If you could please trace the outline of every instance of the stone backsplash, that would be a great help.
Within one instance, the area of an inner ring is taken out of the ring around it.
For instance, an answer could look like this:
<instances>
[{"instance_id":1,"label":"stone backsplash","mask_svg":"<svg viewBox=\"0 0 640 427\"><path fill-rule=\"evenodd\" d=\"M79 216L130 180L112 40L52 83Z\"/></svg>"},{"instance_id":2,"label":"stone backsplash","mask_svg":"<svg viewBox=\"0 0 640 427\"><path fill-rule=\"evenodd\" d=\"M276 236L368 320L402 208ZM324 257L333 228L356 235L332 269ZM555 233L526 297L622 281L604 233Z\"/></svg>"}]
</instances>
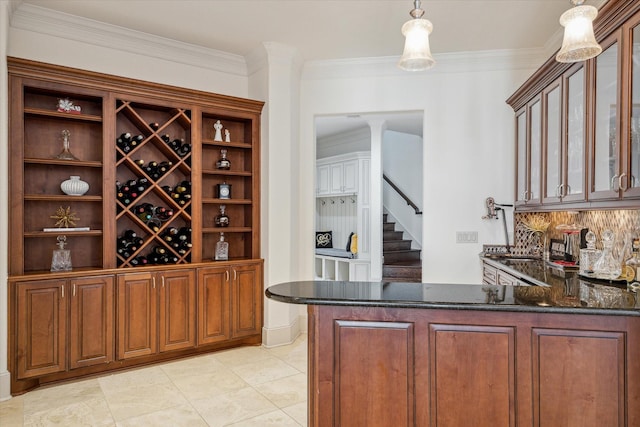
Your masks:
<instances>
[{"instance_id":1,"label":"stone backsplash","mask_svg":"<svg viewBox=\"0 0 640 427\"><path fill-rule=\"evenodd\" d=\"M622 236L626 233L631 231L640 232L640 209L638 210L581 211L583 212L571 211L536 213L514 213L514 247L511 252L517 255L526 255L531 253L531 247L533 243L530 237L530 232L523 227L522 221L525 221L533 215L543 215L550 224L547 231L547 239L563 239L563 233L555 228L562 224L576 225L592 230L598 238L598 244L600 241L600 237L603 230L610 229L618 236Z\"/></svg>"}]
</instances>

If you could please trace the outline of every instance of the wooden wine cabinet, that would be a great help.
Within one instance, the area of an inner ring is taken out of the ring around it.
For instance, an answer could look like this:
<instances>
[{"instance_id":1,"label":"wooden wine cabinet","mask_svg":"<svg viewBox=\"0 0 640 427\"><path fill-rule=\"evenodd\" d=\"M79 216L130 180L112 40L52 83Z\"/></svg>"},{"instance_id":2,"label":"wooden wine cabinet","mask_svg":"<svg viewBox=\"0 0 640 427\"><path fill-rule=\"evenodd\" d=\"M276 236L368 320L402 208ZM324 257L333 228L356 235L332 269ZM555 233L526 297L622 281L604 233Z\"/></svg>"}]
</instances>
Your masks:
<instances>
[{"instance_id":1,"label":"wooden wine cabinet","mask_svg":"<svg viewBox=\"0 0 640 427\"><path fill-rule=\"evenodd\" d=\"M174 87L8 57L10 100L10 216L9 220L10 360L13 393L19 393L44 383L228 347L261 342L263 273L260 255L260 118L263 102ZM68 296L76 288L72 283L94 283L97 277L108 277L108 286L86 293L88 305L103 316L96 322L102 332L95 342L78 343L76 326L79 320L72 314L79 310ZM218 268L232 275L223 300L207 299L206 276L199 272ZM74 268L69 272L51 272L52 251L57 248L57 236L65 236ZM172 228L191 230L191 247L179 251L164 239L164 233ZM135 208L144 202L173 212L159 223L137 216ZM119 197L116 185L143 178L149 182L145 189L126 202ZM89 184L89 191L80 197L63 193L59 184L75 175ZM55 227L57 210L67 210L78 218L69 226L83 229L72 231L43 231ZM208 339L207 323L217 311L225 313L223 338ZM131 229L143 242L125 255L117 252L117 240ZM175 257L175 264L142 265L136 262L158 250ZM216 246L222 231L229 246L229 261L213 261ZM184 182L190 183L190 197L180 202L166 189ZM63 149L63 131L69 131L70 150L77 160L55 158ZM135 145L125 149L115 141L123 134L139 135ZM156 178L143 165L166 162L167 171ZM216 141L214 124L219 120L229 135L229 141ZM228 227L216 227L215 220L223 204L230 221ZM231 186L231 199L218 199L217 186L225 182ZM231 167L225 171L215 168L224 148ZM178 153L166 141L178 140L189 149ZM53 325L41 319L47 313L58 321ZM71 109L60 109L60 99ZM25 356L35 360L32 368ZM43 335L50 339L37 341Z\"/></svg>"}]
</instances>

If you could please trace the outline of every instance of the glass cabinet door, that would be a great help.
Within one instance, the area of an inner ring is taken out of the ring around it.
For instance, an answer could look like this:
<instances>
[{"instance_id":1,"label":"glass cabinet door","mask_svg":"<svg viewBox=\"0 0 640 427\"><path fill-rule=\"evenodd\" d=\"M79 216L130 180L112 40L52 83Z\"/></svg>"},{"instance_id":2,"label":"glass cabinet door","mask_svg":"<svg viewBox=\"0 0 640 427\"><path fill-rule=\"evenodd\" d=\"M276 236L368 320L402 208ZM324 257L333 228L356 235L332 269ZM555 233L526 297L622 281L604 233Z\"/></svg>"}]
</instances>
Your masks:
<instances>
[{"instance_id":1,"label":"glass cabinet door","mask_svg":"<svg viewBox=\"0 0 640 427\"><path fill-rule=\"evenodd\" d=\"M619 67L618 54L618 42L613 42L598 56L594 59L595 87L594 103L593 107L594 121L593 149L592 154L591 191L590 198L597 198L618 197L620 173L619 163L621 151L618 124L619 119L618 84Z\"/></svg>"},{"instance_id":2,"label":"glass cabinet door","mask_svg":"<svg viewBox=\"0 0 640 427\"><path fill-rule=\"evenodd\" d=\"M517 163L516 168L516 192L515 199L517 204L525 203L528 195L527 178L528 173L527 156L527 144L526 137L527 131L526 120L527 116L525 107L516 114L516 159Z\"/></svg>"},{"instance_id":3,"label":"glass cabinet door","mask_svg":"<svg viewBox=\"0 0 640 427\"><path fill-rule=\"evenodd\" d=\"M580 67L571 69L566 76L565 83L567 100L566 123L566 134L564 166L565 182L561 189L561 195L564 200L580 200L584 199L585 168L585 77L584 68L581 64Z\"/></svg>"},{"instance_id":4,"label":"glass cabinet door","mask_svg":"<svg viewBox=\"0 0 640 427\"><path fill-rule=\"evenodd\" d=\"M627 151L628 158L626 164L628 167L627 176L623 178L623 187L626 181L627 190L623 196L631 196L640 197L640 22L640 13L635 18L635 25L631 31L632 53L630 64L631 64L631 86L630 90L631 96L629 118L628 148Z\"/></svg>"},{"instance_id":5,"label":"glass cabinet door","mask_svg":"<svg viewBox=\"0 0 640 427\"><path fill-rule=\"evenodd\" d=\"M541 120L542 116L541 103L540 98L531 104L530 109L530 147L529 166L530 170L529 177L529 196L527 199L528 204L539 203L541 196L541 152L542 145L541 143L542 131Z\"/></svg>"},{"instance_id":6,"label":"glass cabinet door","mask_svg":"<svg viewBox=\"0 0 640 427\"><path fill-rule=\"evenodd\" d=\"M562 162L561 141L561 107L562 103L561 92L561 87L558 81L558 83L546 90L543 95L545 123L543 127L544 131L544 146L545 158L544 166L545 173L543 203L556 202L560 200L560 196L562 180L561 169Z\"/></svg>"}]
</instances>

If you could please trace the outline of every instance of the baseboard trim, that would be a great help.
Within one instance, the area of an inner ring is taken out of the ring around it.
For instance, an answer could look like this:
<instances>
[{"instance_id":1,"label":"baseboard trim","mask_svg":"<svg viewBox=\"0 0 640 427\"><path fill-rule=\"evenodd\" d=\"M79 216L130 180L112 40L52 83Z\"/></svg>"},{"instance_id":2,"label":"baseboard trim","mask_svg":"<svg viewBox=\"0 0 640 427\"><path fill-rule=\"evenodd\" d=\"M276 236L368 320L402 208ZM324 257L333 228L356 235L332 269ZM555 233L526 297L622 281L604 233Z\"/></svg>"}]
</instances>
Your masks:
<instances>
[{"instance_id":1,"label":"baseboard trim","mask_svg":"<svg viewBox=\"0 0 640 427\"><path fill-rule=\"evenodd\" d=\"M6 371L0 373L0 402L8 400L12 397L10 392L11 384L11 376L10 372Z\"/></svg>"},{"instance_id":2,"label":"baseboard trim","mask_svg":"<svg viewBox=\"0 0 640 427\"><path fill-rule=\"evenodd\" d=\"M290 344L298 337L303 330L301 330L299 318L296 318L292 324L282 327L271 328L263 327L262 334L262 340L263 346L267 347L267 348L280 346ZM306 328L306 322L305 324L305 330Z\"/></svg>"}]
</instances>

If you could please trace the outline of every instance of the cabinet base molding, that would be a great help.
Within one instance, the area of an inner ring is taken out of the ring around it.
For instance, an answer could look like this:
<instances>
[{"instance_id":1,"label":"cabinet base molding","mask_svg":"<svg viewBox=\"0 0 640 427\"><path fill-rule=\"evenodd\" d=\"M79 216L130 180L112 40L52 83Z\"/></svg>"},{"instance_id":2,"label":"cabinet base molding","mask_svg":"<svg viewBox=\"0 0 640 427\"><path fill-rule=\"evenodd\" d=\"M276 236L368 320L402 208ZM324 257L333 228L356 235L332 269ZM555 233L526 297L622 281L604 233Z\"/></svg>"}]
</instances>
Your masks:
<instances>
[{"instance_id":1,"label":"cabinet base molding","mask_svg":"<svg viewBox=\"0 0 640 427\"><path fill-rule=\"evenodd\" d=\"M176 360L243 346L258 346L262 343L260 334L253 336L229 342L210 345L179 351L142 357L131 360L117 360L101 365L81 368L71 371L63 372L25 380L18 380L12 375L11 388L11 394L14 396L19 395L40 387L89 378L99 376L105 374L112 374L134 368L138 368L164 362ZM0 378L0 382L4 378Z\"/></svg>"}]
</instances>

